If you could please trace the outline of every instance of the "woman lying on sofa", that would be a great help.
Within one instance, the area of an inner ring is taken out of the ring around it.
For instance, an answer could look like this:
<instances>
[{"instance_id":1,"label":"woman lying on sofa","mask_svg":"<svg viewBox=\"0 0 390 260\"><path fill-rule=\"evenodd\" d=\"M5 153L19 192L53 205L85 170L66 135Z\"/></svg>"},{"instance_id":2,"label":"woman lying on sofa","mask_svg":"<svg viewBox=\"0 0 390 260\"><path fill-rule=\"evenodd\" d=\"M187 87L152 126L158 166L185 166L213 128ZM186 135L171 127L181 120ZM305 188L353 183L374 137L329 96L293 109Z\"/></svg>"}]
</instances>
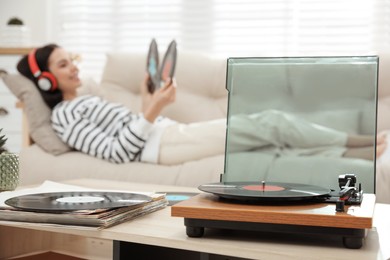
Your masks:
<instances>
[{"instance_id":1,"label":"woman lying on sofa","mask_svg":"<svg viewBox=\"0 0 390 260\"><path fill-rule=\"evenodd\" d=\"M182 124L160 116L161 110L176 100L176 81L168 79L165 85L152 94L147 91L148 74L141 86L143 101L141 114L134 113L122 105L108 102L97 96L88 95L78 96L76 90L81 84L78 74L79 70L66 50L53 43L34 50L19 61L17 68L20 73L34 82L46 103L52 110L52 126L60 139L74 149L93 156L117 163L139 161L171 165L225 153L226 120L222 119L190 124ZM270 110L254 114L231 117L231 125L241 127L231 129L235 137L229 139L229 151L245 151L268 146L297 148L297 154L360 158L372 160L374 153L373 136L352 135L308 122L280 111ZM377 154L381 155L386 145L384 136L378 136L377 141Z\"/></svg>"}]
</instances>

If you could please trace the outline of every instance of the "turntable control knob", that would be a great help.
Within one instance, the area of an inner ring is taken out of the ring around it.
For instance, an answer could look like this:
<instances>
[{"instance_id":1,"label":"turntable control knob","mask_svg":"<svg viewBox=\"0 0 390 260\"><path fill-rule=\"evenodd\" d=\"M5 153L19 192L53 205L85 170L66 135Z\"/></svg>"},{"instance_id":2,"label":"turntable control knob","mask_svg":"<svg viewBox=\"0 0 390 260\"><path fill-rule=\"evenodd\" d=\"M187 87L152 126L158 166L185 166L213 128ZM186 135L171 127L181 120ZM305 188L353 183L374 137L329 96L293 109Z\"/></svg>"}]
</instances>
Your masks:
<instances>
[{"instance_id":1,"label":"turntable control knob","mask_svg":"<svg viewBox=\"0 0 390 260\"><path fill-rule=\"evenodd\" d=\"M343 200L339 200L341 199L337 200L336 205L336 212L344 212L345 201Z\"/></svg>"}]
</instances>

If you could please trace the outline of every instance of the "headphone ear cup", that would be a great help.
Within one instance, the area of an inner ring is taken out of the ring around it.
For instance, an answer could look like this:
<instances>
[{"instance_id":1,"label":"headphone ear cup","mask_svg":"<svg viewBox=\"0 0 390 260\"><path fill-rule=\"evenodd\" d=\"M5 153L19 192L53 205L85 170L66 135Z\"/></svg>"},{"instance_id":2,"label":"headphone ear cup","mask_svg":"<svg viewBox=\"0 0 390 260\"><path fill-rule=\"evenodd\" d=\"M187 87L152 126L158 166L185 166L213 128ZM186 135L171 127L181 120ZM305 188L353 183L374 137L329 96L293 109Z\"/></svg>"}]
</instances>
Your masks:
<instances>
[{"instance_id":1,"label":"headphone ear cup","mask_svg":"<svg viewBox=\"0 0 390 260\"><path fill-rule=\"evenodd\" d=\"M39 77L38 80L38 85L41 90L46 91L54 91L56 90L58 85L56 79L53 74L44 71Z\"/></svg>"}]
</instances>

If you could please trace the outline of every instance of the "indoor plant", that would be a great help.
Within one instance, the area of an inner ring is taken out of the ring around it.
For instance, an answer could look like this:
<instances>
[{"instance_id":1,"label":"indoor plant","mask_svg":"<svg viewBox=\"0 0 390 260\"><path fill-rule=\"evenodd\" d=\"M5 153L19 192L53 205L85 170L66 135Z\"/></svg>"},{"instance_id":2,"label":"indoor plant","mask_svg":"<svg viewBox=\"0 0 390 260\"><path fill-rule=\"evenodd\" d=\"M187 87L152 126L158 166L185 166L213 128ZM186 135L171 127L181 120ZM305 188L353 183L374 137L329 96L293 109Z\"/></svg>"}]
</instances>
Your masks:
<instances>
[{"instance_id":1,"label":"indoor plant","mask_svg":"<svg viewBox=\"0 0 390 260\"><path fill-rule=\"evenodd\" d=\"M2 129L0 129L0 191L13 190L17 187L18 182L19 178L19 156L16 154L8 152L4 147L7 140L6 136L1 134Z\"/></svg>"}]
</instances>

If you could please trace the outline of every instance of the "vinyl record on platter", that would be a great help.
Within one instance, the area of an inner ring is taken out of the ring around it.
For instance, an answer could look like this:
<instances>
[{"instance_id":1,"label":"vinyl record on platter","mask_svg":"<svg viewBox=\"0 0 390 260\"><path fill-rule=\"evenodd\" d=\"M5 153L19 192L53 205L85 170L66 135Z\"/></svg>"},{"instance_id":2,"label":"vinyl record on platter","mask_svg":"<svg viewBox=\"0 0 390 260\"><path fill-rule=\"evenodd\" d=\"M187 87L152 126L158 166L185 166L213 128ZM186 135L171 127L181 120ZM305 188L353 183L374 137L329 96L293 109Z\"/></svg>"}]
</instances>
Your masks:
<instances>
[{"instance_id":1,"label":"vinyl record on platter","mask_svg":"<svg viewBox=\"0 0 390 260\"><path fill-rule=\"evenodd\" d=\"M222 182L220 183L215 183L205 184L198 187L202 191L214 194L220 197L235 200L241 200L269 202L280 201L280 202L308 200L326 198L330 196L331 189L311 185L294 183L264 182Z\"/></svg>"},{"instance_id":2,"label":"vinyl record on platter","mask_svg":"<svg viewBox=\"0 0 390 260\"><path fill-rule=\"evenodd\" d=\"M23 210L37 212L49 212L85 210L106 209L121 207L132 206L151 201L153 199L145 194L112 192L89 192L64 192L44 193L24 195L11 198L5 201L5 204Z\"/></svg>"}]
</instances>

